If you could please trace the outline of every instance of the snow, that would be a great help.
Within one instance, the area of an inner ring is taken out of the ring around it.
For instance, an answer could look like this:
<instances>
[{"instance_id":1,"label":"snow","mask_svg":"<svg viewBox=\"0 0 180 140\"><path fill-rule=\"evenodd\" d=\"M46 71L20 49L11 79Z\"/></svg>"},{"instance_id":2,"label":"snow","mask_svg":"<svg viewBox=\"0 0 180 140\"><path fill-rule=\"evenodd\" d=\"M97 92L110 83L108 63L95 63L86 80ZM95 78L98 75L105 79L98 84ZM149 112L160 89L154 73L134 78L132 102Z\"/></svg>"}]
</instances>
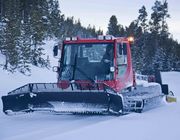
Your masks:
<instances>
[{"instance_id":1,"label":"snow","mask_svg":"<svg viewBox=\"0 0 180 140\"><path fill-rule=\"evenodd\" d=\"M52 72L52 68L49 69L49 70L45 68L32 67L32 74L31 76L27 76L23 75L20 73L14 73L14 74L4 71L0 69L0 77L1 81L0 86L0 94L5 94L10 91L16 88L24 85L28 83L36 83L41 82L43 83L48 81L49 82L53 82L51 83L58 81L56 80L57 76L55 72ZM46 54L48 54L44 57L49 56L51 67L56 66L58 65L57 61L59 60L53 57L52 49L54 45L55 42L53 41L46 41L45 49L44 53ZM0 60L3 60L2 57L0 57Z\"/></svg>"},{"instance_id":2,"label":"snow","mask_svg":"<svg viewBox=\"0 0 180 140\"><path fill-rule=\"evenodd\" d=\"M180 72L166 72L162 74L163 83L169 84L170 90L172 90L177 97L178 103L165 103L161 106L157 108L144 112L140 114L136 113L132 113L127 115L116 117L118 116L114 116L90 115L59 115L51 114L43 112L39 113L33 113L23 114L12 116L6 116L2 111L2 102L0 102L0 140L32 140L30 139L39 140L77 140L75 139L82 140L111 140L109 139L118 140L122 139L125 140L130 140L134 139L143 140L171 140L180 140L180 134L179 132L180 128L180 108L179 110L180 104L180 92L179 94L180 89L179 85L180 81ZM25 76L19 73L11 74L0 70L0 96L5 95L10 91L18 87L30 82L56 82L56 74L50 70L37 68L33 67L32 74L31 76ZM49 41L47 47L47 51L51 52L53 42ZM52 66L57 65L56 61L58 60L52 58L52 55L49 53L50 59L53 63Z\"/></svg>"}]
</instances>

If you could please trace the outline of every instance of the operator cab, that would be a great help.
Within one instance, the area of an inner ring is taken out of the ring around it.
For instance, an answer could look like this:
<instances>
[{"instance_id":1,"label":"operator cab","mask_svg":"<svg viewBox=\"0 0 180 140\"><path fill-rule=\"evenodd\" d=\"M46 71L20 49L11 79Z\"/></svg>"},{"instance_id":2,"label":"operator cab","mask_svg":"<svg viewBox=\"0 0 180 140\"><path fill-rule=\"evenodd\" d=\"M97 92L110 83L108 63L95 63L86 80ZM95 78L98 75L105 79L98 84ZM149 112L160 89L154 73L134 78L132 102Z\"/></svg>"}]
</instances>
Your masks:
<instances>
[{"instance_id":1,"label":"operator cab","mask_svg":"<svg viewBox=\"0 0 180 140\"><path fill-rule=\"evenodd\" d=\"M72 80L79 81L97 81L105 83L115 87L118 90L130 86L132 86L133 82L133 74L131 61L130 46L130 41L126 38L121 37L115 38L112 36L99 36L98 38L86 39L77 38L73 37L71 38L67 38L63 42L61 53L60 63L58 69L58 82L65 81L74 81ZM129 84L124 85L125 82Z\"/></svg>"}]
</instances>

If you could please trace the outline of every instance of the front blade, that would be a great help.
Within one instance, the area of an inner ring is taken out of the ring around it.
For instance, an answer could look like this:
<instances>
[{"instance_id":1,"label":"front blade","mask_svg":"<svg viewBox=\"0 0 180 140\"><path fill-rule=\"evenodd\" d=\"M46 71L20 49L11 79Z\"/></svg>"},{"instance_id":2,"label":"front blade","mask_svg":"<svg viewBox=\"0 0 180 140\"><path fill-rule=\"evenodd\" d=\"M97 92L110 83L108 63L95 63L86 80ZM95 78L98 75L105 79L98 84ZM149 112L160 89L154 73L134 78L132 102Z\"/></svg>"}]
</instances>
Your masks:
<instances>
[{"instance_id":1,"label":"front blade","mask_svg":"<svg viewBox=\"0 0 180 140\"><path fill-rule=\"evenodd\" d=\"M22 111L31 111L29 110L35 111L39 110L41 111L45 110L61 112L76 112L83 111L81 112L88 111L93 111L93 109L96 111L106 111L108 108L108 99L109 101L107 94L103 92L99 93L100 92L94 92L89 93L85 92L41 92L37 93L25 93L14 95L3 96L2 98L3 102L3 110L6 114L7 111L17 112Z\"/></svg>"},{"instance_id":2,"label":"front blade","mask_svg":"<svg viewBox=\"0 0 180 140\"><path fill-rule=\"evenodd\" d=\"M117 112L122 109L122 101L121 97L115 94L110 93L103 89L102 91L101 89L95 90L97 89L89 90L59 90L59 87L56 91L54 88L51 92L47 85L46 84L46 90L41 89L28 91L21 90L20 92L14 94L10 94L2 97L3 105L3 111L7 114L11 114L20 112L39 111L52 111L60 113L68 112L75 113L106 113L110 111L115 112ZM34 85L31 87L38 87L37 85L35 86Z\"/></svg>"}]
</instances>

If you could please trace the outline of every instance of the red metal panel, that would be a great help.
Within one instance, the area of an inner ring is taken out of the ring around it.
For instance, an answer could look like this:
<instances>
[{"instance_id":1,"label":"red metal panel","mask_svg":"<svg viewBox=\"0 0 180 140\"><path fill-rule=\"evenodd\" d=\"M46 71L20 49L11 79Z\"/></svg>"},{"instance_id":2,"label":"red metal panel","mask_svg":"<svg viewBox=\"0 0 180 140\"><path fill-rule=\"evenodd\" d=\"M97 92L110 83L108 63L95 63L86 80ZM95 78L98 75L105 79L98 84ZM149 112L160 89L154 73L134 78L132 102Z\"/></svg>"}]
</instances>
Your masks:
<instances>
[{"instance_id":1,"label":"red metal panel","mask_svg":"<svg viewBox=\"0 0 180 140\"><path fill-rule=\"evenodd\" d=\"M115 67L114 78L113 80L105 81L97 81L101 83L103 83L102 82L109 86L118 92L120 92L120 91L128 86L134 85L133 84L133 74L132 65L131 54L130 45L127 38L120 37L110 40L100 40L95 38L85 39L78 38L78 40L74 40L66 41L66 40L62 43L67 44L72 44L89 43L114 43L114 65ZM123 77L118 77L117 66L117 58L116 51L117 53L116 46L117 42L119 43L123 43L122 42L127 44L127 69ZM59 83L65 82L66 83L65 81L59 81Z\"/></svg>"}]
</instances>

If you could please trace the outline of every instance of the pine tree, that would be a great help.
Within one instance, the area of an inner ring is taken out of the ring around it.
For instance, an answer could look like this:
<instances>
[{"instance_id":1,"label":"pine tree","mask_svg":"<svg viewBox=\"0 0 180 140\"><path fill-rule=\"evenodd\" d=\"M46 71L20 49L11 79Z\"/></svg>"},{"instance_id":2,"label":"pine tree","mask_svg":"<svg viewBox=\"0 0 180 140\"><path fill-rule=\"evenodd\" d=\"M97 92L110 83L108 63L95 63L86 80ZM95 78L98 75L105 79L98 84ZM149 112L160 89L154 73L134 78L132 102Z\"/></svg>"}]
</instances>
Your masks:
<instances>
[{"instance_id":1,"label":"pine tree","mask_svg":"<svg viewBox=\"0 0 180 140\"><path fill-rule=\"evenodd\" d=\"M147 14L145 6L143 5L141 9L139 9L138 23L139 25L142 29L143 33L147 32L148 25L147 24L147 18L148 14Z\"/></svg>"},{"instance_id":2,"label":"pine tree","mask_svg":"<svg viewBox=\"0 0 180 140\"><path fill-rule=\"evenodd\" d=\"M168 4L166 0L162 2L161 1L157 1L155 2L153 8L152 6L153 13L152 11L150 22L148 23L147 14L145 6L141 6L143 7L139 10L139 15L137 19L132 22L131 22L130 26L126 28L127 36L131 35L135 37L135 42L133 47L132 48L132 53L134 68L139 71L140 71L145 74L153 74L154 72L155 65L159 65L160 70L169 70L173 67L175 67L178 62L180 62L179 52L180 48L180 44L178 44L178 42L173 40L173 38L169 38L170 32L169 34L167 20L170 16L168 13Z\"/></svg>"},{"instance_id":3,"label":"pine tree","mask_svg":"<svg viewBox=\"0 0 180 140\"><path fill-rule=\"evenodd\" d=\"M150 29L151 32L154 39L154 44L153 44L155 52L160 52L164 54L164 57L169 54L166 54L167 51L165 50L169 48L170 47L166 45L168 44L165 44L166 41L164 40L168 40L169 33L168 30L167 22L165 21L171 16L168 13L168 4L166 0L162 3L160 2L162 1L156 1L154 6L152 7L153 13L151 14ZM160 68L163 68L168 65L166 64L169 63L167 59L163 62L164 61L160 61L154 62L158 59L156 54L153 59L153 60L154 63L158 63ZM163 60L163 58L160 59Z\"/></svg>"},{"instance_id":4,"label":"pine tree","mask_svg":"<svg viewBox=\"0 0 180 140\"><path fill-rule=\"evenodd\" d=\"M61 23L61 18L57 0L37 0L39 1L19 0L14 1L8 0L1 0L1 4L3 3L3 7L1 6L1 19L0 24L3 18L3 27L0 31L0 43L1 45L0 49L0 53L5 56L5 63L1 67L12 72L15 71L19 71L25 73L30 70L31 64L40 67L49 67L48 60L43 58L43 49L41 46L44 40L48 37L59 36L60 27ZM3 8L3 12L2 11Z\"/></svg>"},{"instance_id":5,"label":"pine tree","mask_svg":"<svg viewBox=\"0 0 180 140\"><path fill-rule=\"evenodd\" d=\"M150 31L155 34L159 34L160 32L161 26L160 28L161 14L161 9L162 11L161 7L162 9L161 1L158 1L156 0L153 7L152 6L153 13L151 15L151 21L149 22L150 26Z\"/></svg>"},{"instance_id":6,"label":"pine tree","mask_svg":"<svg viewBox=\"0 0 180 140\"><path fill-rule=\"evenodd\" d=\"M102 30L99 28L98 32L97 30L97 35L103 35L103 30Z\"/></svg>"},{"instance_id":7,"label":"pine tree","mask_svg":"<svg viewBox=\"0 0 180 140\"><path fill-rule=\"evenodd\" d=\"M138 57L139 61L139 63L140 63L138 67L139 71L143 71L145 68L145 63L147 63L146 59L146 55L147 56L149 52L148 48L146 44L148 40L148 27L147 20L148 20L147 18L148 14L147 14L145 6L142 6L140 10L139 8L139 15L137 19L138 28L141 28L138 30L141 30L140 34L139 32L139 37L137 38L136 45L138 46L139 54L140 56Z\"/></svg>"},{"instance_id":8,"label":"pine tree","mask_svg":"<svg viewBox=\"0 0 180 140\"><path fill-rule=\"evenodd\" d=\"M169 33L168 28L167 19L171 17L170 16L168 13L168 5L167 0L165 0L162 5L162 16L161 31L161 35L164 36L168 37Z\"/></svg>"},{"instance_id":9,"label":"pine tree","mask_svg":"<svg viewBox=\"0 0 180 140\"><path fill-rule=\"evenodd\" d=\"M119 36L120 32L119 28L121 27L118 25L118 23L117 19L115 15L114 15L112 16L111 17L109 21L108 28L108 30L107 34L115 36Z\"/></svg>"},{"instance_id":10,"label":"pine tree","mask_svg":"<svg viewBox=\"0 0 180 140\"><path fill-rule=\"evenodd\" d=\"M58 0L49 0L48 5L49 5L48 10L49 13L46 15L49 15L45 18L49 19L48 23L49 21L48 27L49 27L52 34L53 35L58 38L61 38L62 34L63 35L61 31L61 26L64 21L63 15L59 14L62 12L59 9L59 5Z\"/></svg>"}]
</instances>

